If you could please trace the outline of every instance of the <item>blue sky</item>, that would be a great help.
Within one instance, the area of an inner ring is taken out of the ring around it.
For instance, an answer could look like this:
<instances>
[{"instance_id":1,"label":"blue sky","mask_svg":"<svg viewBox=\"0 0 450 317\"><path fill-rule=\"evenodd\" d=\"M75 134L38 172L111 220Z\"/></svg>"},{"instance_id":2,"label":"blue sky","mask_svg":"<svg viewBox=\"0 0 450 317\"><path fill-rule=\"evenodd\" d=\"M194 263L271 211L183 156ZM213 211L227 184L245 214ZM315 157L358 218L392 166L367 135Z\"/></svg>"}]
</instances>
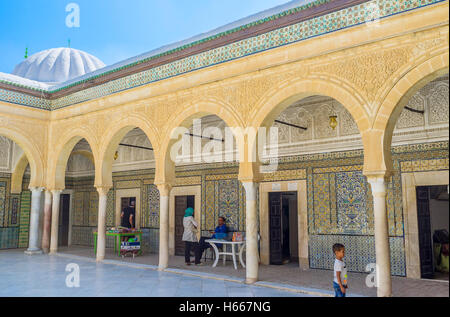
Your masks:
<instances>
[{"instance_id":1,"label":"blue sky","mask_svg":"<svg viewBox=\"0 0 450 317\"><path fill-rule=\"evenodd\" d=\"M0 72L11 73L16 65L24 59L25 48L28 47L29 55L50 48L67 46L69 37L73 48L80 49L100 58L107 65L141 54L164 45L188 38L269 8L288 2L288 0L107 0L0 0ZM66 28L66 5L73 2L80 6L80 28Z\"/></svg>"}]
</instances>

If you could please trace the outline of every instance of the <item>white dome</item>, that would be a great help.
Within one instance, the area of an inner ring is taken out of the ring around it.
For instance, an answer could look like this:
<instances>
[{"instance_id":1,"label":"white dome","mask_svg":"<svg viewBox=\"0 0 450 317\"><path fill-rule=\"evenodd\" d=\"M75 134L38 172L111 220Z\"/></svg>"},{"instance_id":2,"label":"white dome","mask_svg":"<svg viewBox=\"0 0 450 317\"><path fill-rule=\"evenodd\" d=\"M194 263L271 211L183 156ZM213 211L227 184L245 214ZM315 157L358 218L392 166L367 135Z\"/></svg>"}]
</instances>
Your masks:
<instances>
[{"instance_id":1,"label":"white dome","mask_svg":"<svg viewBox=\"0 0 450 317\"><path fill-rule=\"evenodd\" d=\"M70 48L55 48L36 53L25 60L16 66L12 74L15 75L32 80L48 83L61 83L94 71L101 68L105 67L105 64L97 58L89 54L82 51Z\"/></svg>"}]
</instances>

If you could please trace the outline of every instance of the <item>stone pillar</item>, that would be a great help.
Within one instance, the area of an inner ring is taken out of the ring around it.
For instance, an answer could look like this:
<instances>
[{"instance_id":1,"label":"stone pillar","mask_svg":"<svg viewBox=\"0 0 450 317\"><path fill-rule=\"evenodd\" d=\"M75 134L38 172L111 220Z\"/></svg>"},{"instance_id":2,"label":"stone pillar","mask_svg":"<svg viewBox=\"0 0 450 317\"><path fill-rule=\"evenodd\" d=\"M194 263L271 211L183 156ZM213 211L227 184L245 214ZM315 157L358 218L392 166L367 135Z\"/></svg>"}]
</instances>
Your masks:
<instances>
[{"instance_id":1,"label":"stone pillar","mask_svg":"<svg viewBox=\"0 0 450 317\"><path fill-rule=\"evenodd\" d=\"M98 223L97 248L96 253L96 261L103 261L105 257L106 245L106 217L107 199L107 195L111 187L96 187L99 194L99 198Z\"/></svg>"},{"instance_id":2,"label":"stone pillar","mask_svg":"<svg viewBox=\"0 0 450 317\"><path fill-rule=\"evenodd\" d=\"M55 254L58 250L59 225L60 202L60 197L62 190L52 190L52 195L53 197L52 204L51 227L50 254Z\"/></svg>"},{"instance_id":3,"label":"stone pillar","mask_svg":"<svg viewBox=\"0 0 450 317\"><path fill-rule=\"evenodd\" d=\"M31 201L30 221L29 234L29 246L25 254L29 255L40 254L43 252L38 246L39 236L39 217L41 205L41 195L44 188L40 188L34 187L36 188L30 188L32 194Z\"/></svg>"},{"instance_id":4,"label":"stone pillar","mask_svg":"<svg viewBox=\"0 0 450 317\"><path fill-rule=\"evenodd\" d=\"M391 270L390 257L388 222L386 206L386 188L385 175L380 176L368 176L368 181L371 186L373 198L374 212L375 242L376 256L376 261L377 291L378 297L388 297L392 296Z\"/></svg>"},{"instance_id":5,"label":"stone pillar","mask_svg":"<svg viewBox=\"0 0 450 317\"><path fill-rule=\"evenodd\" d=\"M253 182L243 182L246 194L246 283L251 284L257 282L258 278L259 261L258 246L258 237L257 220L256 195L257 183Z\"/></svg>"},{"instance_id":6,"label":"stone pillar","mask_svg":"<svg viewBox=\"0 0 450 317\"><path fill-rule=\"evenodd\" d=\"M50 237L51 227L52 199L52 194L50 190L46 190L45 193L44 214L43 236L42 239L42 248L45 253L48 253L50 248Z\"/></svg>"},{"instance_id":7,"label":"stone pillar","mask_svg":"<svg viewBox=\"0 0 450 317\"><path fill-rule=\"evenodd\" d=\"M167 184L161 184L157 186L160 193L160 231L159 254L159 270L162 271L168 267L169 255L169 200L171 185Z\"/></svg>"}]
</instances>

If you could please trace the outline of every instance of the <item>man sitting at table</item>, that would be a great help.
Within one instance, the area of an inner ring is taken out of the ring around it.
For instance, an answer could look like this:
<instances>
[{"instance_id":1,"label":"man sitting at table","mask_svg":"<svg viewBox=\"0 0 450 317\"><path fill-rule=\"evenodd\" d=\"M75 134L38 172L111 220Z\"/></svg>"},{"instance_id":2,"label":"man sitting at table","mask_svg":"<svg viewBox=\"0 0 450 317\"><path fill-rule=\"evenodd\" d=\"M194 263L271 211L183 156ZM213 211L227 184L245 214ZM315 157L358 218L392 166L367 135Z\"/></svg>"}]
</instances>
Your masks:
<instances>
[{"instance_id":1,"label":"man sitting at table","mask_svg":"<svg viewBox=\"0 0 450 317\"><path fill-rule=\"evenodd\" d=\"M209 243L205 242L205 240L212 239L218 239L218 240L222 239L225 240L228 234L228 229L226 225L226 219L223 217L219 217L218 220L218 225L215 230L216 231L211 231L209 232L213 235L210 237L201 237L199 244L200 255L207 249L212 247ZM216 243L217 247L221 248L222 246L221 244L217 244Z\"/></svg>"}]
</instances>

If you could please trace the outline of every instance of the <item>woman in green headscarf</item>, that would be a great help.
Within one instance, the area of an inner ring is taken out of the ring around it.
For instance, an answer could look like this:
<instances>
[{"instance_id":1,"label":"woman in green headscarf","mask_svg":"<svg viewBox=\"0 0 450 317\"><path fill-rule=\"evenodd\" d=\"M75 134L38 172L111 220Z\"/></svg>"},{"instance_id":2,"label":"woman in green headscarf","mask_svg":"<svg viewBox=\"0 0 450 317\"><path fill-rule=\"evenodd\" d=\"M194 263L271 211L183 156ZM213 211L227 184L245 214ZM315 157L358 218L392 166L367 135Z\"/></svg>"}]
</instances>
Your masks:
<instances>
[{"instance_id":1,"label":"woman in green headscarf","mask_svg":"<svg viewBox=\"0 0 450 317\"><path fill-rule=\"evenodd\" d=\"M194 211L194 209L190 207L186 209L185 212L185 216L184 216L185 218L189 217L193 217Z\"/></svg>"},{"instance_id":2,"label":"woman in green headscarf","mask_svg":"<svg viewBox=\"0 0 450 317\"><path fill-rule=\"evenodd\" d=\"M200 259L201 255L199 251L197 235L197 229L198 225L193 216L194 214L194 208L187 208L185 211L185 215L183 221L184 231L182 239L185 243L185 261L186 265L191 265L190 258L190 253L192 249L195 251L195 265L201 265Z\"/></svg>"}]
</instances>

